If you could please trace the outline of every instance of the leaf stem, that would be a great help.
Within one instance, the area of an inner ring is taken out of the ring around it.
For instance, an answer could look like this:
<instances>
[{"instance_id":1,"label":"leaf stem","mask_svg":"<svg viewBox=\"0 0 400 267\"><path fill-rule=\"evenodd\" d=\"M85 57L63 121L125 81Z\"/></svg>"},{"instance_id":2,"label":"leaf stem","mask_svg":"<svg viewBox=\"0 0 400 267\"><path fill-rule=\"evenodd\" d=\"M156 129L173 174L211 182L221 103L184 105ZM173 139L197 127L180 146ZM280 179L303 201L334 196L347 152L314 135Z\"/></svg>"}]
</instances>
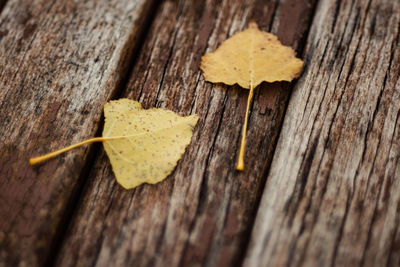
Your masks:
<instances>
[{"instance_id":1,"label":"leaf stem","mask_svg":"<svg viewBox=\"0 0 400 267\"><path fill-rule=\"evenodd\" d=\"M69 146L58 150L38 157L30 158L29 161L30 164L33 165L40 163L48 159L52 158L61 154L68 151L83 145L96 142L103 142L108 140L126 138L130 136L117 136L115 137L99 137L88 139L78 143Z\"/></svg>"},{"instance_id":2,"label":"leaf stem","mask_svg":"<svg viewBox=\"0 0 400 267\"><path fill-rule=\"evenodd\" d=\"M240 150L237 163L236 170L243 171L244 169L244 156L245 150L246 136L248 121L248 115L251 102L251 101L253 97L254 89L253 85L251 85L248 97L246 109L245 119L242 131L242 136L241 141Z\"/></svg>"}]
</instances>

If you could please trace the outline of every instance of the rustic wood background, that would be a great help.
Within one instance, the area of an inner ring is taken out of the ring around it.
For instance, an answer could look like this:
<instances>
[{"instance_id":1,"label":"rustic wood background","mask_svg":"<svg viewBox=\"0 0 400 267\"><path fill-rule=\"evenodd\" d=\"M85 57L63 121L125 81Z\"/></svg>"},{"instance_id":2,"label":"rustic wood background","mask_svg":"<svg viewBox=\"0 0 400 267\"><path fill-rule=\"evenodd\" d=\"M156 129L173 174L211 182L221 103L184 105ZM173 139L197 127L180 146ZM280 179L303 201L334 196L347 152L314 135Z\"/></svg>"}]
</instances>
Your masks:
<instances>
[{"instance_id":1,"label":"rustic wood background","mask_svg":"<svg viewBox=\"0 0 400 267\"><path fill-rule=\"evenodd\" d=\"M87 1L53 0L0 0L0 266L400 266L400 0L225 0L217 1L129 0ZM81 140L100 135L102 127L102 107L109 100L122 97L139 100L146 108L155 106L170 109L183 115L197 113L200 117L190 146L170 177L158 185L144 185L128 192L116 184L109 162L100 144L80 148L34 167L29 166L27 159ZM292 83L263 84L257 89L250 115L245 172L234 171L248 92L236 86L214 85L204 81L199 67L202 54L213 50L231 35L246 28L252 18L263 30L275 33L284 44L292 46L306 63L301 78Z\"/></svg>"}]
</instances>

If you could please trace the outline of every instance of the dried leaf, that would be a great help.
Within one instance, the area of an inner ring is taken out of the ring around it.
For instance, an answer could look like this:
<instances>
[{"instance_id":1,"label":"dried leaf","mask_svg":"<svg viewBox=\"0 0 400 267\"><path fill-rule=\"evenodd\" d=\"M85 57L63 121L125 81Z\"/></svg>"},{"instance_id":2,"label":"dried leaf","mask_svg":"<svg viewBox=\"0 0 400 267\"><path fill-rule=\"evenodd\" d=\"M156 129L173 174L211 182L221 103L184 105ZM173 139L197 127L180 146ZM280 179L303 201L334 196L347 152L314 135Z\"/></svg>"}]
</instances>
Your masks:
<instances>
[{"instance_id":1,"label":"dried leaf","mask_svg":"<svg viewBox=\"0 0 400 267\"><path fill-rule=\"evenodd\" d=\"M103 142L105 150L109 158L115 175L117 180L124 188L129 189L133 188L143 183L155 184L163 180L172 172L185 150L191 139L193 129L197 123L198 117L197 115L182 117L171 111L160 109L152 109L144 110L139 102L126 99L121 99L107 103L104 107L105 123L102 137L93 138L40 157L30 159L31 165L36 164L74 148L82 145L94 142Z\"/></svg>"},{"instance_id":2,"label":"dried leaf","mask_svg":"<svg viewBox=\"0 0 400 267\"><path fill-rule=\"evenodd\" d=\"M237 83L242 87L250 90L247 103L245 122L243 127L241 147L237 167L238 170L244 170L244 152L249 108L254 92L254 88L264 81L268 82L283 81L290 81L294 78L298 77L301 71L303 64L302 60L295 57L295 53L292 48L282 45L275 35L260 31L255 22L250 22L248 29L236 34L221 44L215 52L203 55L202 60L201 67L206 80L215 83L221 82L230 85Z\"/></svg>"},{"instance_id":3,"label":"dried leaf","mask_svg":"<svg viewBox=\"0 0 400 267\"><path fill-rule=\"evenodd\" d=\"M164 179L172 172L181 156L184 152L186 147L190 142L192 135L192 131L196 124L198 119L197 115L182 117L171 111L160 109L154 109L144 110L138 102L133 101L126 99L122 99L105 104L104 108L105 118L105 123L102 137L107 138L117 136L128 136L130 137L119 139L109 140L103 143L106 152L111 162L117 181L124 187L128 189L135 187L143 183L148 183L152 184L160 182Z\"/></svg>"}]
</instances>

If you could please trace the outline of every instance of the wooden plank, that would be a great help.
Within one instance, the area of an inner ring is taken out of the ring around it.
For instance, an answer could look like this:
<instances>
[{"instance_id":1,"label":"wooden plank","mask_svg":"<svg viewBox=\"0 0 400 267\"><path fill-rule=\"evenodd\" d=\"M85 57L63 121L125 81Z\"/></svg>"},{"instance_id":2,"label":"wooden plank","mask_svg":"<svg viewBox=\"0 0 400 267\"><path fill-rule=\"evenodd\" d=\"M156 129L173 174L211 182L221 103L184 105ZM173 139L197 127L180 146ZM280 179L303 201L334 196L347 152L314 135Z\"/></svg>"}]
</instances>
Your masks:
<instances>
[{"instance_id":1,"label":"wooden plank","mask_svg":"<svg viewBox=\"0 0 400 267\"><path fill-rule=\"evenodd\" d=\"M244 266L400 266L400 190L400 120L400 47L399 43L400 1L374 0L339 1L321 0L309 36L305 54L306 66L305 72L297 84L290 102L262 199Z\"/></svg>"},{"instance_id":2,"label":"wooden plank","mask_svg":"<svg viewBox=\"0 0 400 267\"><path fill-rule=\"evenodd\" d=\"M234 171L248 91L235 86L213 85L204 81L199 68L201 57L206 51L212 51L229 36L247 27L248 21L253 17L262 29L268 30L270 25L284 43L299 47L307 29L312 15L313 1L288 0L280 2L268 1L194 1L165 1L160 9L131 78L125 96L138 100L147 108L155 106L171 109L183 115L195 113L201 115L190 146L173 174L163 182L156 185L145 185L131 191L126 191L116 184L108 161L102 152L89 178L85 193L56 263L61 266L86 266L90 265L137 266L230 266L240 263L249 235L265 177L264 172L268 164L289 94L289 84L262 85L256 96L251 115L246 156L246 167L244 172Z\"/></svg>"},{"instance_id":3,"label":"wooden plank","mask_svg":"<svg viewBox=\"0 0 400 267\"><path fill-rule=\"evenodd\" d=\"M88 156L88 148L79 149L36 167L29 166L28 162L29 156L36 156L95 135L101 120L102 106L117 87L138 37L139 28L152 1L132 1L128 0L98 1L93 0L79 1L9 0L0 17L0 151L0 266L37 266L48 260L57 241L58 230L63 229L62 223L69 201L82 182L79 178Z\"/></svg>"}]
</instances>

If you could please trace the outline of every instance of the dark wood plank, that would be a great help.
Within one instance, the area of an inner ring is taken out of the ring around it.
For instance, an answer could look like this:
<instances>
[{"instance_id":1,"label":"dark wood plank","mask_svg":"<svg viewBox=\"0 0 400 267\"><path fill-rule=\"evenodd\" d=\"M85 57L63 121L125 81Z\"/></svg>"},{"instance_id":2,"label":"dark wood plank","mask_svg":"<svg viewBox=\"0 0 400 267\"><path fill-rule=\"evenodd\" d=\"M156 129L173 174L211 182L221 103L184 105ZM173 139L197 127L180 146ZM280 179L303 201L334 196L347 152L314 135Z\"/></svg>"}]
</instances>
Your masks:
<instances>
[{"instance_id":1,"label":"dark wood plank","mask_svg":"<svg viewBox=\"0 0 400 267\"><path fill-rule=\"evenodd\" d=\"M305 55L306 65L305 73L297 84L289 105L260 206L244 266L400 266L400 190L400 119L400 45L399 40L400 28L400 1L376 0L335 1L323 0L319 4L309 37Z\"/></svg>"},{"instance_id":2,"label":"dark wood plank","mask_svg":"<svg viewBox=\"0 0 400 267\"><path fill-rule=\"evenodd\" d=\"M95 135L101 119L103 105L115 90L122 77L133 47L137 42L137 34L152 1L132 1L128 0L98 1L93 0L81 1L9 0L0 16L0 199L0 266L37 266L46 261L56 242L56 233L65 226L60 225L71 197L82 182L79 177L87 160L88 148L81 148L36 167L29 166L28 162L29 156L36 156Z\"/></svg>"},{"instance_id":3,"label":"dark wood plank","mask_svg":"<svg viewBox=\"0 0 400 267\"><path fill-rule=\"evenodd\" d=\"M248 21L253 17L264 31L271 27L285 43L299 48L308 28L313 9L313 1L303 1L291 0L279 2L275 1L165 1L157 15L134 71L125 96L139 100L147 108L155 106L171 109L184 115L195 113L201 115L190 146L173 174L163 182L156 185L145 185L131 191L126 191L116 184L107 159L102 152L90 176L85 192L57 261L59 266L133 266L230 266L240 264L249 236L254 216L265 179L265 174L289 94L289 84L262 85L256 96L251 115L246 156L246 167L244 172L235 172L235 163L237 156L248 91L235 86L213 85L204 81L199 69L201 57L206 51L212 51L229 36L247 27Z\"/></svg>"}]
</instances>

